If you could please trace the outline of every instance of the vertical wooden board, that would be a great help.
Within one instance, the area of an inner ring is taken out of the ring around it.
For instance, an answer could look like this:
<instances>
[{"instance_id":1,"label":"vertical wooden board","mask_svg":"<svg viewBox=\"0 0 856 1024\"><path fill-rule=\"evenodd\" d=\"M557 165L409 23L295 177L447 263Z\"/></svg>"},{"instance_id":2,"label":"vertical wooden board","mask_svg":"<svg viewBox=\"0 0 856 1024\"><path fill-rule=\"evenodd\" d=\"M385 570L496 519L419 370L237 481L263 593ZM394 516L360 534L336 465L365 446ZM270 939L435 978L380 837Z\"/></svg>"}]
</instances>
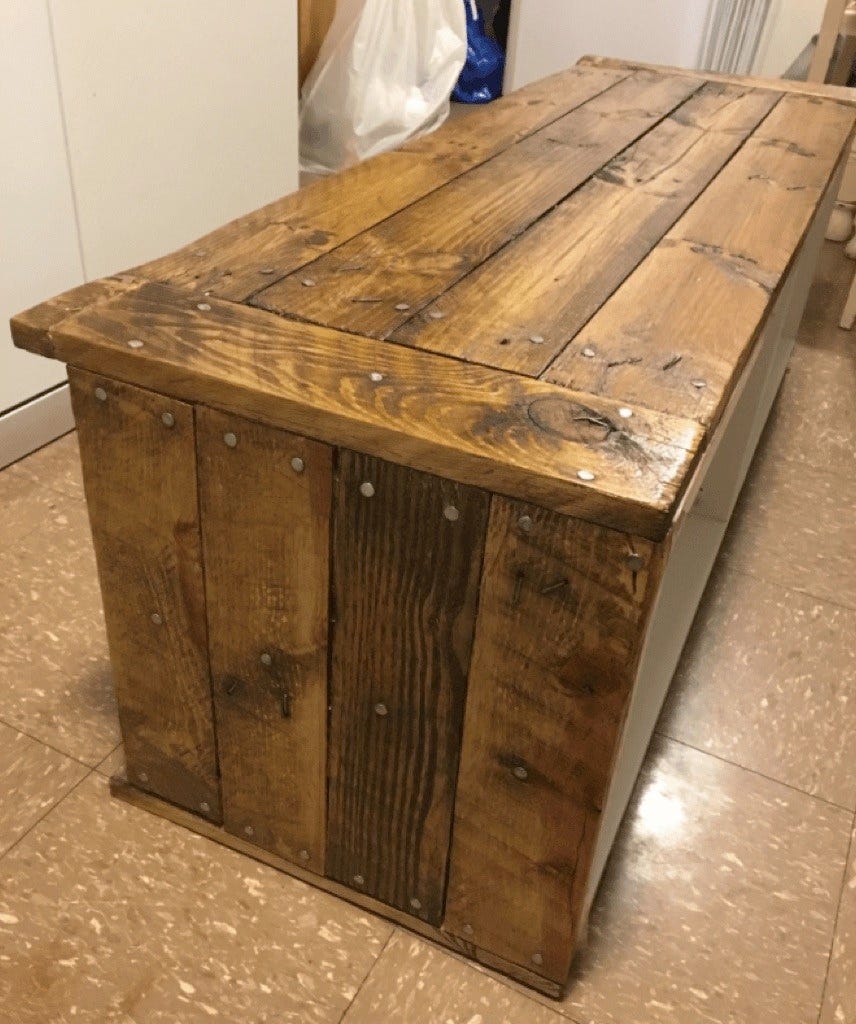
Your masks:
<instances>
[{"instance_id":1,"label":"vertical wooden board","mask_svg":"<svg viewBox=\"0 0 856 1024\"><path fill-rule=\"evenodd\" d=\"M328 875L433 924L441 920L447 867L453 796L489 498L487 493L364 455L341 451L334 492L333 566L335 623L332 646L327 865Z\"/></svg>"},{"instance_id":2,"label":"vertical wooden board","mask_svg":"<svg viewBox=\"0 0 856 1024\"><path fill-rule=\"evenodd\" d=\"M220 821L220 799L206 640L204 591L198 511L193 411L188 404L70 367L71 396L79 434L85 489L102 591L110 654L129 778L135 784L213 820Z\"/></svg>"},{"instance_id":3,"label":"vertical wooden board","mask_svg":"<svg viewBox=\"0 0 856 1024\"><path fill-rule=\"evenodd\" d=\"M328 555L333 452L328 446L239 417L199 407L197 411L198 457L210 648L225 829L276 854L323 874L326 788Z\"/></svg>"},{"instance_id":4,"label":"vertical wooden board","mask_svg":"<svg viewBox=\"0 0 856 1024\"><path fill-rule=\"evenodd\" d=\"M563 984L572 958L588 867L634 675L646 614L658 576L659 553L652 543L494 495L487 536L478 622L472 657L455 813L444 931Z\"/></svg>"}]
</instances>

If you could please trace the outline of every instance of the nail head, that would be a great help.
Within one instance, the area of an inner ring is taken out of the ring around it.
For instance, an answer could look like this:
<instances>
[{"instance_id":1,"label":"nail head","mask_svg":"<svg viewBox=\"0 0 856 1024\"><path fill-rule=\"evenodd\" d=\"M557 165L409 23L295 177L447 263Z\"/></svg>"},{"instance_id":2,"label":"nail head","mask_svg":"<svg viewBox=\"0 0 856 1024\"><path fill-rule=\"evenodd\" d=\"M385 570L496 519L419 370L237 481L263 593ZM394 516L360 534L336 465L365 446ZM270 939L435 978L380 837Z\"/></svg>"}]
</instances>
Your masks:
<instances>
[{"instance_id":1,"label":"nail head","mask_svg":"<svg viewBox=\"0 0 856 1024\"><path fill-rule=\"evenodd\" d=\"M252 825L247 825L244 829L245 834L250 837L254 835L254 829Z\"/></svg>"},{"instance_id":2,"label":"nail head","mask_svg":"<svg viewBox=\"0 0 856 1024\"><path fill-rule=\"evenodd\" d=\"M266 268L261 268L259 272L263 275L271 275L275 273L275 268L271 267L264 267Z\"/></svg>"},{"instance_id":3,"label":"nail head","mask_svg":"<svg viewBox=\"0 0 856 1024\"><path fill-rule=\"evenodd\" d=\"M702 389L707 386L707 382L700 379L696 379L691 382L693 387L697 389Z\"/></svg>"},{"instance_id":4,"label":"nail head","mask_svg":"<svg viewBox=\"0 0 856 1024\"><path fill-rule=\"evenodd\" d=\"M582 355L587 358L593 358L596 354L594 349L590 347L584 347L582 350Z\"/></svg>"},{"instance_id":5,"label":"nail head","mask_svg":"<svg viewBox=\"0 0 856 1024\"><path fill-rule=\"evenodd\" d=\"M261 664L269 668L272 664L272 656L267 652L261 653L260 660Z\"/></svg>"},{"instance_id":6,"label":"nail head","mask_svg":"<svg viewBox=\"0 0 856 1024\"><path fill-rule=\"evenodd\" d=\"M139 339L131 339L127 341L127 346L133 349L138 349L144 346L144 342Z\"/></svg>"},{"instance_id":7,"label":"nail head","mask_svg":"<svg viewBox=\"0 0 856 1024\"><path fill-rule=\"evenodd\" d=\"M308 288L316 286L316 281L311 278L304 278L301 282L302 286Z\"/></svg>"},{"instance_id":8,"label":"nail head","mask_svg":"<svg viewBox=\"0 0 856 1024\"><path fill-rule=\"evenodd\" d=\"M353 883L359 886L363 886L365 881L363 876L359 874L355 874L353 877Z\"/></svg>"},{"instance_id":9,"label":"nail head","mask_svg":"<svg viewBox=\"0 0 856 1024\"><path fill-rule=\"evenodd\" d=\"M223 435L224 444L231 448L236 448L238 441L236 434L232 432L228 432Z\"/></svg>"},{"instance_id":10,"label":"nail head","mask_svg":"<svg viewBox=\"0 0 856 1024\"><path fill-rule=\"evenodd\" d=\"M371 482L367 481L361 483L359 490L362 495L367 498L373 497L375 493L375 489Z\"/></svg>"},{"instance_id":11,"label":"nail head","mask_svg":"<svg viewBox=\"0 0 856 1024\"><path fill-rule=\"evenodd\" d=\"M411 908L417 911L421 909L422 907L421 901L416 897L412 897L409 901Z\"/></svg>"},{"instance_id":12,"label":"nail head","mask_svg":"<svg viewBox=\"0 0 856 1024\"><path fill-rule=\"evenodd\" d=\"M403 302L396 304L394 308L398 311L406 311L410 309L410 304Z\"/></svg>"},{"instance_id":13,"label":"nail head","mask_svg":"<svg viewBox=\"0 0 856 1024\"><path fill-rule=\"evenodd\" d=\"M199 804L201 812L206 814L210 813L210 806L208 802L204 801Z\"/></svg>"},{"instance_id":14,"label":"nail head","mask_svg":"<svg viewBox=\"0 0 856 1024\"><path fill-rule=\"evenodd\" d=\"M371 381L376 383L383 380L383 374L376 371L372 371L369 375Z\"/></svg>"},{"instance_id":15,"label":"nail head","mask_svg":"<svg viewBox=\"0 0 856 1024\"><path fill-rule=\"evenodd\" d=\"M582 469L577 472L578 478L584 481L593 481L595 478L595 474L588 470Z\"/></svg>"},{"instance_id":16,"label":"nail head","mask_svg":"<svg viewBox=\"0 0 856 1024\"><path fill-rule=\"evenodd\" d=\"M536 952L532 955L531 960L535 965L540 966L543 964L543 958L542 954Z\"/></svg>"},{"instance_id":17,"label":"nail head","mask_svg":"<svg viewBox=\"0 0 856 1024\"><path fill-rule=\"evenodd\" d=\"M107 391L102 387L95 387L94 394L96 399L102 402L106 401L107 397Z\"/></svg>"},{"instance_id":18,"label":"nail head","mask_svg":"<svg viewBox=\"0 0 856 1024\"><path fill-rule=\"evenodd\" d=\"M632 410L627 407L620 407L618 411L620 417L626 419L631 418L633 414Z\"/></svg>"},{"instance_id":19,"label":"nail head","mask_svg":"<svg viewBox=\"0 0 856 1024\"><path fill-rule=\"evenodd\" d=\"M141 782L146 783L149 781L149 777L146 772L139 772L137 776Z\"/></svg>"},{"instance_id":20,"label":"nail head","mask_svg":"<svg viewBox=\"0 0 856 1024\"><path fill-rule=\"evenodd\" d=\"M443 515L449 521L454 522L458 520L460 514L458 509L454 505L449 505L444 508Z\"/></svg>"},{"instance_id":21,"label":"nail head","mask_svg":"<svg viewBox=\"0 0 856 1024\"><path fill-rule=\"evenodd\" d=\"M644 559L638 552L630 552L626 558L626 563L629 569L634 572L637 572L643 568L644 564Z\"/></svg>"},{"instance_id":22,"label":"nail head","mask_svg":"<svg viewBox=\"0 0 856 1024\"><path fill-rule=\"evenodd\" d=\"M299 851L299 856L301 860L306 861L310 860L310 855L307 849L303 849Z\"/></svg>"},{"instance_id":23,"label":"nail head","mask_svg":"<svg viewBox=\"0 0 856 1024\"><path fill-rule=\"evenodd\" d=\"M197 309L204 312L207 312L211 310L211 307L209 303L203 303L197 303Z\"/></svg>"},{"instance_id":24,"label":"nail head","mask_svg":"<svg viewBox=\"0 0 856 1024\"><path fill-rule=\"evenodd\" d=\"M532 334L529 339L531 343L536 344L543 344L545 339L542 335L538 334Z\"/></svg>"},{"instance_id":25,"label":"nail head","mask_svg":"<svg viewBox=\"0 0 856 1024\"><path fill-rule=\"evenodd\" d=\"M377 702L374 707L375 714L379 717L386 717L388 714L388 709L384 702Z\"/></svg>"},{"instance_id":26,"label":"nail head","mask_svg":"<svg viewBox=\"0 0 856 1024\"><path fill-rule=\"evenodd\" d=\"M167 412L162 413L161 418L163 424L168 428L174 427L175 423L175 419L173 414L167 411Z\"/></svg>"},{"instance_id":27,"label":"nail head","mask_svg":"<svg viewBox=\"0 0 856 1024\"><path fill-rule=\"evenodd\" d=\"M513 768L513 774L518 780L524 781L528 779L528 770L522 765L518 765Z\"/></svg>"},{"instance_id":28,"label":"nail head","mask_svg":"<svg viewBox=\"0 0 856 1024\"><path fill-rule=\"evenodd\" d=\"M150 617L152 623L156 625L161 625L163 621L162 617L158 612L153 612Z\"/></svg>"},{"instance_id":29,"label":"nail head","mask_svg":"<svg viewBox=\"0 0 856 1024\"><path fill-rule=\"evenodd\" d=\"M442 319L445 315L441 310L437 309L433 309L428 312L428 316L433 319L437 320Z\"/></svg>"},{"instance_id":30,"label":"nail head","mask_svg":"<svg viewBox=\"0 0 856 1024\"><path fill-rule=\"evenodd\" d=\"M305 468L305 464L303 458L296 456L291 459L291 467L295 473L302 473Z\"/></svg>"},{"instance_id":31,"label":"nail head","mask_svg":"<svg viewBox=\"0 0 856 1024\"><path fill-rule=\"evenodd\" d=\"M527 533L531 531L533 524L532 516L527 515L519 516L518 522L518 526L523 532Z\"/></svg>"}]
</instances>

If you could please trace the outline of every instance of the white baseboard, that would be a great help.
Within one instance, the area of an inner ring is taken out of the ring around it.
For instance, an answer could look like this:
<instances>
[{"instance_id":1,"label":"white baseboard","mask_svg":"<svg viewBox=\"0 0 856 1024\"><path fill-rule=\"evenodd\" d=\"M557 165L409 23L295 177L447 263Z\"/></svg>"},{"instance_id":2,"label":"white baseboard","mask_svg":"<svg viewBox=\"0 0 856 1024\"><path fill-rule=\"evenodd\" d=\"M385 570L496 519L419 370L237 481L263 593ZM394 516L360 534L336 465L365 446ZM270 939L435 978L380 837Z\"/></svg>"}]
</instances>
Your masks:
<instances>
[{"instance_id":1,"label":"white baseboard","mask_svg":"<svg viewBox=\"0 0 856 1024\"><path fill-rule=\"evenodd\" d=\"M63 383L50 391L0 416L0 468L5 467L73 429L74 425L68 383Z\"/></svg>"}]
</instances>

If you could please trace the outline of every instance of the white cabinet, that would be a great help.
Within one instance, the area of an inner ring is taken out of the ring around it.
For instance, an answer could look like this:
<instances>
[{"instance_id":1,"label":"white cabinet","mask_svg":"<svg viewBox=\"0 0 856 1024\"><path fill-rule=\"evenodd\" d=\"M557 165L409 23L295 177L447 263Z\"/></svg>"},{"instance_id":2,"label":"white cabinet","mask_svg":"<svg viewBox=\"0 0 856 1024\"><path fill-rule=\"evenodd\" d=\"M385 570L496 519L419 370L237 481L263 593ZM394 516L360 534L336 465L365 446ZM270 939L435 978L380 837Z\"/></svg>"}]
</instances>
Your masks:
<instances>
[{"instance_id":1,"label":"white cabinet","mask_svg":"<svg viewBox=\"0 0 856 1024\"><path fill-rule=\"evenodd\" d=\"M36 404L31 399L65 380L61 367L12 348L7 319L15 312L86 280L108 275L164 253L297 187L297 0L120 0L0 0L0 248L0 466L19 457L72 425L64 387Z\"/></svg>"}]
</instances>

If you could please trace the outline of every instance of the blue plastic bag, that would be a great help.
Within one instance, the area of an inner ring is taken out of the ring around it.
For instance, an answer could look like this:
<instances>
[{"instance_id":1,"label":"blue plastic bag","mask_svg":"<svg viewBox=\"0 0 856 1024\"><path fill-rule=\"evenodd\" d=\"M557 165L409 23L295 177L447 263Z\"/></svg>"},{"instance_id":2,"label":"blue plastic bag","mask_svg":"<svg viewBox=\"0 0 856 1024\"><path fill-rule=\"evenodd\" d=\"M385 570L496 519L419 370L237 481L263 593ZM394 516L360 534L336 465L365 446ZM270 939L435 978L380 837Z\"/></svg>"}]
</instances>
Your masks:
<instances>
[{"instance_id":1,"label":"blue plastic bag","mask_svg":"<svg viewBox=\"0 0 856 1024\"><path fill-rule=\"evenodd\" d=\"M467 18L467 55L465 64L452 95L455 101L475 104L489 102L501 96L505 58L505 54L497 42L486 34L484 22L475 0L463 0Z\"/></svg>"}]
</instances>

